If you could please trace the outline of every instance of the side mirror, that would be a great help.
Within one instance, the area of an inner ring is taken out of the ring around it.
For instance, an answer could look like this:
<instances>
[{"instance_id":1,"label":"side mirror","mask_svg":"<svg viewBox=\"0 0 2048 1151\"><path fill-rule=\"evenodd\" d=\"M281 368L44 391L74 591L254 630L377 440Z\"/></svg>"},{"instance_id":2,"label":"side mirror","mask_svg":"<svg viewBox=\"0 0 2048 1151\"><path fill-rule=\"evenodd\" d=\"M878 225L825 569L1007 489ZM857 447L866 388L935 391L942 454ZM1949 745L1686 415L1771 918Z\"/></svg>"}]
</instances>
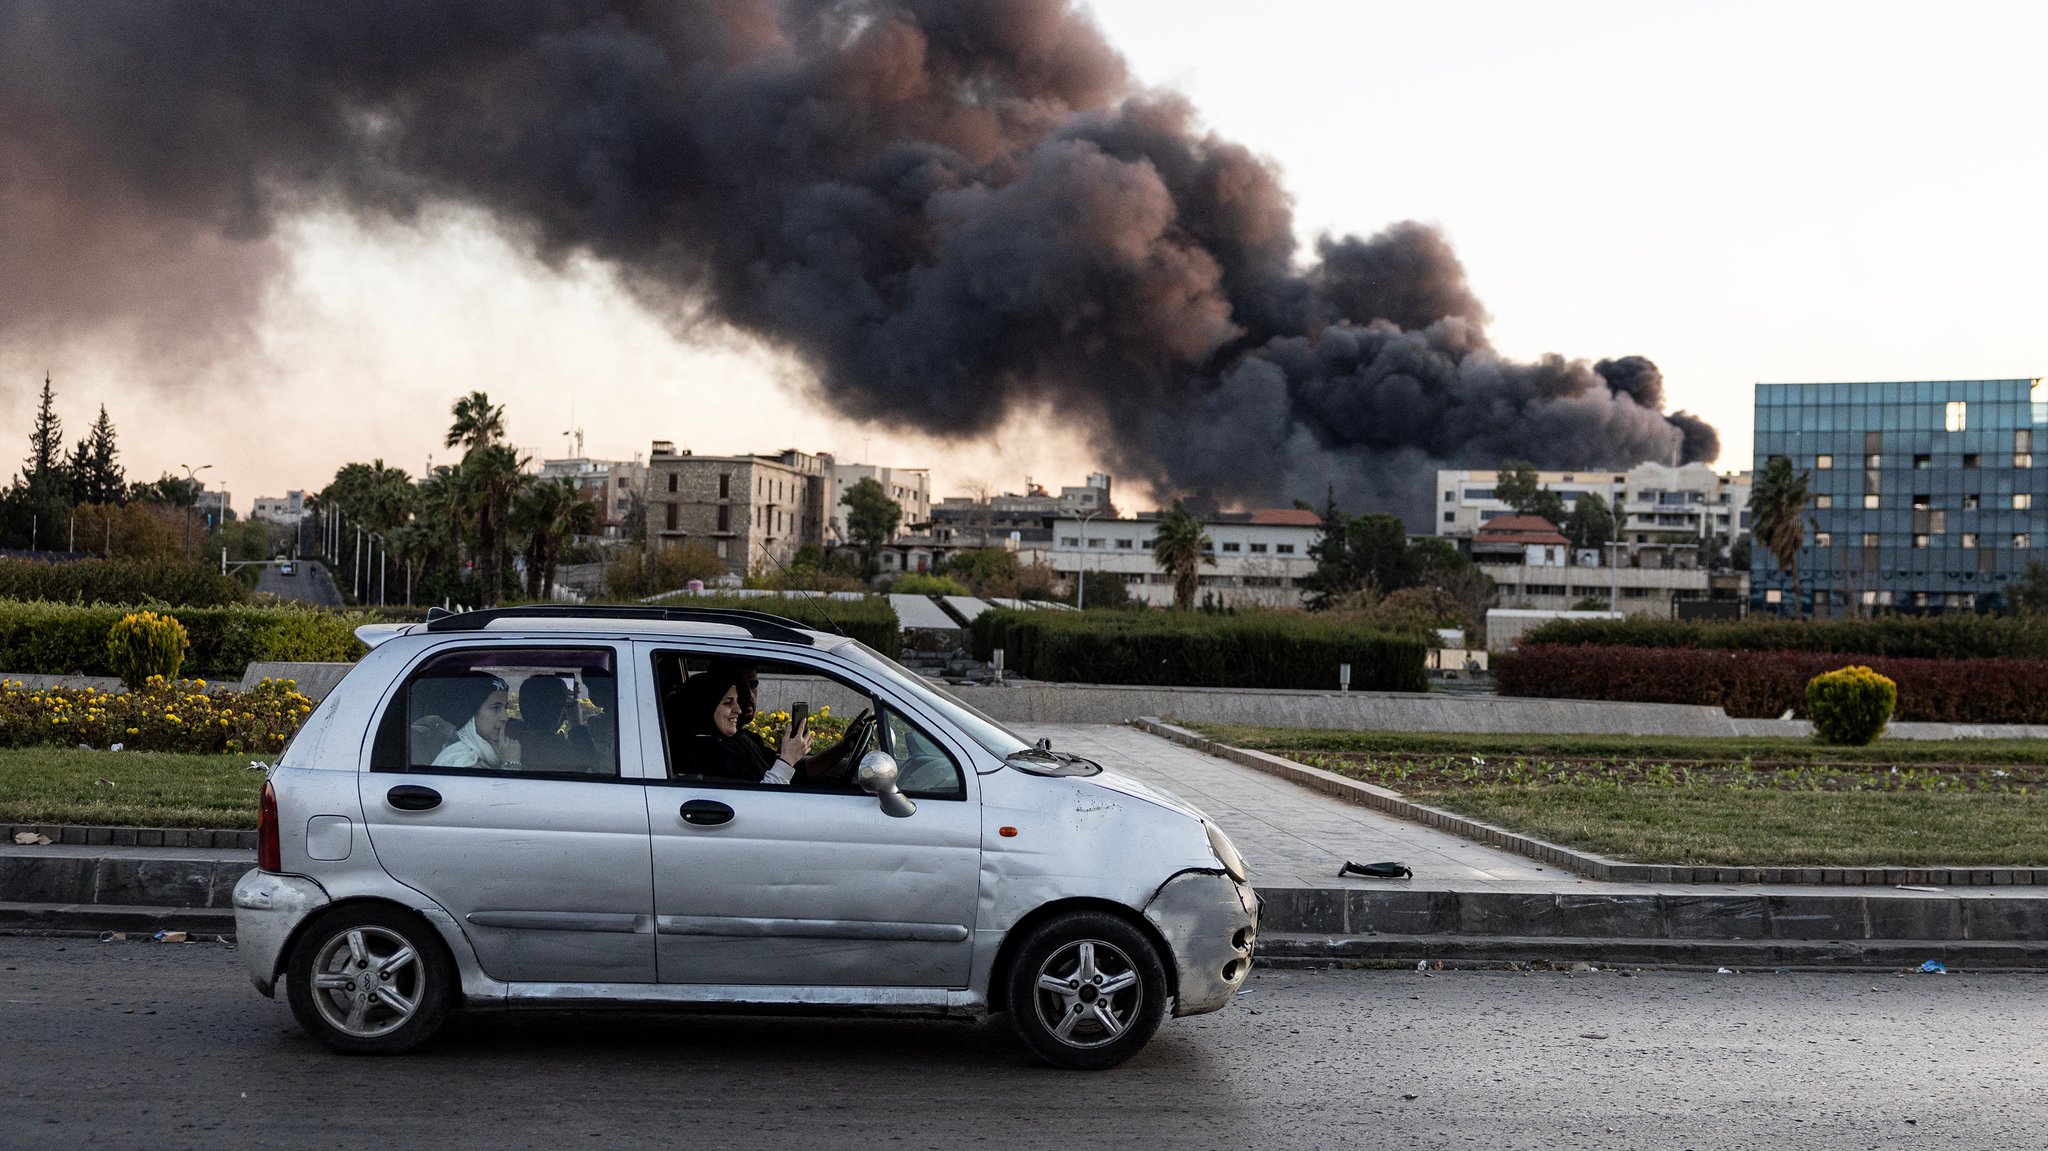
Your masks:
<instances>
[{"instance_id":1,"label":"side mirror","mask_svg":"<svg viewBox=\"0 0 2048 1151\"><path fill-rule=\"evenodd\" d=\"M908 817L916 811L916 804L897 788L898 766L888 753L876 749L866 754L858 764L857 780L862 789L876 796L884 813L893 817Z\"/></svg>"}]
</instances>

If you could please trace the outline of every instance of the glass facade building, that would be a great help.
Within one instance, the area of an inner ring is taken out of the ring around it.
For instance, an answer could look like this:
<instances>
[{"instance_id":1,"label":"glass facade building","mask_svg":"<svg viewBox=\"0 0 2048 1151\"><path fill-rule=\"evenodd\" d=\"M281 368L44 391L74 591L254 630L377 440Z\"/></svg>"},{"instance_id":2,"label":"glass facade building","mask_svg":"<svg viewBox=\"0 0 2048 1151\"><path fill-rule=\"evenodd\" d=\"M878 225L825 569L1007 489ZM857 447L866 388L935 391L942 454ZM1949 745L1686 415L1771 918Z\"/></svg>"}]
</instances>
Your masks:
<instances>
[{"instance_id":1,"label":"glass facade building","mask_svg":"<svg viewBox=\"0 0 2048 1151\"><path fill-rule=\"evenodd\" d=\"M1823 618L1881 610L1907 612L1986 611L2003 607L2007 589L2048 544L2048 401L2035 379L1763 385L1756 386L1754 457L1757 477L1773 457L1785 457L1808 478L1807 531L1798 559L1800 611ZM1759 538L1751 547L1751 610L1792 614L1794 582Z\"/></svg>"}]
</instances>

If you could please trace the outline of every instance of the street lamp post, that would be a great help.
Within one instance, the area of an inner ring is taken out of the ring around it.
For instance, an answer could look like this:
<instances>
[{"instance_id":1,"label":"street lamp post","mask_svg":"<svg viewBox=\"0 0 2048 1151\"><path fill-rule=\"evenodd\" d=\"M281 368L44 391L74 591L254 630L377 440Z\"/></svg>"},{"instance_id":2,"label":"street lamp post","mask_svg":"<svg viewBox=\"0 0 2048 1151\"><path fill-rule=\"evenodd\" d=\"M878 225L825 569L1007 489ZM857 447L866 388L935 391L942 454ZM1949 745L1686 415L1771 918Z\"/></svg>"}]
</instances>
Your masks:
<instances>
[{"instance_id":1,"label":"street lamp post","mask_svg":"<svg viewBox=\"0 0 2048 1151\"><path fill-rule=\"evenodd\" d=\"M182 463L178 465L185 473L189 484L194 484L194 509L197 505L198 483L196 476L197 472L210 469L213 465L205 464L196 468ZM188 560L190 557L190 531L192 510L188 509L184 519L184 545L183 550Z\"/></svg>"},{"instance_id":2,"label":"street lamp post","mask_svg":"<svg viewBox=\"0 0 2048 1151\"><path fill-rule=\"evenodd\" d=\"M1081 534L1078 540L1082 554L1077 559L1077 610L1085 610L1085 554L1088 547L1086 533L1089 522L1102 513L1098 512L1089 513L1081 518Z\"/></svg>"}]
</instances>

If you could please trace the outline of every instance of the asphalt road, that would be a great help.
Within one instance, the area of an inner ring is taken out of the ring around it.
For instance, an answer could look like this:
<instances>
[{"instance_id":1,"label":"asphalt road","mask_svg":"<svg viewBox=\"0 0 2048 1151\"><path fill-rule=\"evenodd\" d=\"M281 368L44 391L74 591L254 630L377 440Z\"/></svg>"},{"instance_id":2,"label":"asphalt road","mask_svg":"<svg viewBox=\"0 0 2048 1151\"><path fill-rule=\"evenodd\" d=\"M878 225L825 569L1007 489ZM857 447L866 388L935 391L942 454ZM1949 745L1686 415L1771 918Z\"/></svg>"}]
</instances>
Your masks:
<instances>
[{"instance_id":1,"label":"asphalt road","mask_svg":"<svg viewBox=\"0 0 2048 1151\"><path fill-rule=\"evenodd\" d=\"M0 936L0 1147L576 1148L585 1147L949 1148L954 1147L2023 1148L2048 1142L2048 975L1992 975L1600 973L1257 971L1236 1006L1216 1015L1169 1022L1141 1056L1112 1073L1060 1073L1032 1064L1003 1025L584 1014L456 1019L428 1049L399 1060L331 1056L300 1034L283 1006L256 995L227 947Z\"/></svg>"}]
</instances>

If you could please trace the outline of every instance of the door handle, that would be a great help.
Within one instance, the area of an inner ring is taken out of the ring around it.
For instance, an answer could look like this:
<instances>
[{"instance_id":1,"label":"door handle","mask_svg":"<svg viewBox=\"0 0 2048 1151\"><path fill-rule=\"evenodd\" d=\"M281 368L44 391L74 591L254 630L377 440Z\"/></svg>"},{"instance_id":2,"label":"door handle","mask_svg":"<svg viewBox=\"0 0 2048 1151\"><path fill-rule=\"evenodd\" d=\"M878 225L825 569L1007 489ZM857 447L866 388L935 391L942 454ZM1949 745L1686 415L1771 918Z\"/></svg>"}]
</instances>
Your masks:
<instances>
[{"instance_id":1,"label":"door handle","mask_svg":"<svg viewBox=\"0 0 2048 1151\"><path fill-rule=\"evenodd\" d=\"M733 820L734 810L725 803L711 800L697 799L685 802L680 806L679 814L686 823L698 826L713 826L723 824Z\"/></svg>"},{"instance_id":2,"label":"door handle","mask_svg":"<svg viewBox=\"0 0 2048 1151\"><path fill-rule=\"evenodd\" d=\"M391 788L387 794L387 799L391 806L402 810L417 811L430 810L440 805L442 797L438 792L428 787L416 785L401 785Z\"/></svg>"}]
</instances>

